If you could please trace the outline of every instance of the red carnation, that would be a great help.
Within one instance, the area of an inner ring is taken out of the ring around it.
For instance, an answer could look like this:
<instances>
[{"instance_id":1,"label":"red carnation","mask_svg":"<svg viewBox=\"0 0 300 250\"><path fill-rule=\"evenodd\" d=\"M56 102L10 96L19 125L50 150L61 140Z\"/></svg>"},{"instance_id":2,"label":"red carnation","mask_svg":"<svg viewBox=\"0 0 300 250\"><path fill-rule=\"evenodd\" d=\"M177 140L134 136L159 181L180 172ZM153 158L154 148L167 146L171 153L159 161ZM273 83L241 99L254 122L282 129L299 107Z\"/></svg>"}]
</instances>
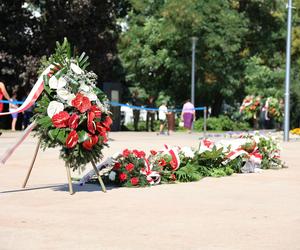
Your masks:
<instances>
[{"instance_id":1,"label":"red carnation","mask_svg":"<svg viewBox=\"0 0 300 250\"><path fill-rule=\"evenodd\" d=\"M78 109L81 113L85 112L91 108L91 103L88 97L87 97L80 93L77 93L76 97L71 101L72 106Z\"/></svg>"},{"instance_id":2,"label":"red carnation","mask_svg":"<svg viewBox=\"0 0 300 250\"><path fill-rule=\"evenodd\" d=\"M158 162L160 166L164 167L167 163L166 162L164 159L160 159Z\"/></svg>"},{"instance_id":3,"label":"red carnation","mask_svg":"<svg viewBox=\"0 0 300 250\"><path fill-rule=\"evenodd\" d=\"M150 150L150 152L152 155L156 155L158 153L154 150Z\"/></svg>"},{"instance_id":4,"label":"red carnation","mask_svg":"<svg viewBox=\"0 0 300 250\"><path fill-rule=\"evenodd\" d=\"M108 141L107 135L106 132L102 131L101 133L100 131L100 135L102 138L102 142L105 143Z\"/></svg>"},{"instance_id":5,"label":"red carnation","mask_svg":"<svg viewBox=\"0 0 300 250\"><path fill-rule=\"evenodd\" d=\"M68 126L68 121L70 117L70 116L67 111L62 111L56 114L52 117L52 121L53 125L57 128L64 128Z\"/></svg>"},{"instance_id":6,"label":"red carnation","mask_svg":"<svg viewBox=\"0 0 300 250\"><path fill-rule=\"evenodd\" d=\"M127 175L124 173L120 173L119 178L120 181L122 182L126 180L127 179Z\"/></svg>"},{"instance_id":7,"label":"red carnation","mask_svg":"<svg viewBox=\"0 0 300 250\"><path fill-rule=\"evenodd\" d=\"M95 114L93 112L89 112L87 116L87 127L89 131L93 134L95 133L96 127L96 123L94 122Z\"/></svg>"},{"instance_id":8,"label":"red carnation","mask_svg":"<svg viewBox=\"0 0 300 250\"><path fill-rule=\"evenodd\" d=\"M126 149L124 150L123 151L123 155L124 157L128 157L131 152L127 149Z\"/></svg>"},{"instance_id":9,"label":"red carnation","mask_svg":"<svg viewBox=\"0 0 300 250\"><path fill-rule=\"evenodd\" d=\"M100 109L97 105L92 105L90 109L91 110L89 111L94 113L96 118L100 118L102 113Z\"/></svg>"},{"instance_id":10,"label":"red carnation","mask_svg":"<svg viewBox=\"0 0 300 250\"><path fill-rule=\"evenodd\" d=\"M140 158L146 157L144 156L146 155L144 151L139 151L139 154Z\"/></svg>"},{"instance_id":11,"label":"red carnation","mask_svg":"<svg viewBox=\"0 0 300 250\"><path fill-rule=\"evenodd\" d=\"M77 143L79 138L78 139L78 135L76 131L74 130L72 130L69 134L66 140L66 146L67 148L71 148L75 147Z\"/></svg>"},{"instance_id":12,"label":"red carnation","mask_svg":"<svg viewBox=\"0 0 300 250\"><path fill-rule=\"evenodd\" d=\"M79 117L76 113L73 113L70 117L68 122L68 126L73 129L76 129L78 127Z\"/></svg>"},{"instance_id":13,"label":"red carnation","mask_svg":"<svg viewBox=\"0 0 300 250\"><path fill-rule=\"evenodd\" d=\"M130 163L126 165L125 168L128 172L131 172L134 168L134 164Z\"/></svg>"},{"instance_id":14,"label":"red carnation","mask_svg":"<svg viewBox=\"0 0 300 250\"><path fill-rule=\"evenodd\" d=\"M109 131L110 131L110 126L112 123L112 119L108 116L107 115L105 121L102 122L103 126Z\"/></svg>"},{"instance_id":15,"label":"red carnation","mask_svg":"<svg viewBox=\"0 0 300 250\"><path fill-rule=\"evenodd\" d=\"M97 144L98 140L98 136L96 135L92 135L88 134L88 135L90 138L83 142L82 145L85 149L89 150L93 150L92 149L95 144Z\"/></svg>"},{"instance_id":16,"label":"red carnation","mask_svg":"<svg viewBox=\"0 0 300 250\"><path fill-rule=\"evenodd\" d=\"M122 165L118 162L117 161L114 165L113 169L116 170L118 170L121 166Z\"/></svg>"},{"instance_id":17,"label":"red carnation","mask_svg":"<svg viewBox=\"0 0 300 250\"><path fill-rule=\"evenodd\" d=\"M139 182L139 178L137 177L133 177L133 179L132 177L130 181L133 186L136 186Z\"/></svg>"}]
</instances>

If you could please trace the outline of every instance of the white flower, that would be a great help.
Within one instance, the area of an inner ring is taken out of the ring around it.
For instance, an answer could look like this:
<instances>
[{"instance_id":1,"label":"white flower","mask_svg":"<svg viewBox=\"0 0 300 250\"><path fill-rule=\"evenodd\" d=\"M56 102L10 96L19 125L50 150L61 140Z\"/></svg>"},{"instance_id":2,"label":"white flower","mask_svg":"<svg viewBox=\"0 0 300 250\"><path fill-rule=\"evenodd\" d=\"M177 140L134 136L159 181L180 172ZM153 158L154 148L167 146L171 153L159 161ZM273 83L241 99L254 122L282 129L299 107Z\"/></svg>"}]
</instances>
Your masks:
<instances>
[{"instance_id":1,"label":"white flower","mask_svg":"<svg viewBox=\"0 0 300 250\"><path fill-rule=\"evenodd\" d=\"M58 97L62 99L63 100L68 100L71 94L67 89L63 88L59 89L58 88L57 93Z\"/></svg>"},{"instance_id":2,"label":"white flower","mask_svg":"<svg viewBox=\"0 0 300 250\"><path fill-rule=\"evenodd\" d=\"M192 158L196 155L195 154L191 148L186 146L186 147L181 148L181 150L183 153L185 157Z\"/></svg>"},{"instance_id":3,"label":"white flower","mask_svg":"<svg viewBox=\"0 0 300 250\"><path fill-rule=\"evenodd\" d=\"M85 94L90 100L91 101L96 101L98 98L96 94L90 91L91 92L89 92Z\"/></svg>"},{"instance_id":4,"label":"white flower","mask_svg":"<svg viewBox=\"0 0 300 250\"><path fill-rule=\"evenodd\" d=\"M71 103L74 98L76 97L75 94L71 94L68 96L67 103L69 106L72 106L72 103Z\"/></svg>"},{"instance_id":5,"label":"white flower","mask_svg":"<svg viewBox=\"0 0 300 250\"><path fill-rule=\"evenodd\" d=\"M83 70L77 65L73 63L71 63L70 67L74 73L79 74L83 74Z\"/></svg>"},{"instance_id":6,"label":"white flower","mask_svg":"<svg viewBox=\"0 0 300 250\"><path fill-rule=\"evenodd\" d=\"M67 81L62 77L59 79L58 79L54 76L52 76L49 81L49 87L53 89L59 89L64 87L67 83Z\"/></svg>"},{"instance_id":7,"label":"white flower","mask_svg":"<svg viewBox=\"0 0 300 250\"><path fill-rule=\"evenodd\" d=\"M111 181L115 181L116 176L116 172L112 171L109 173L109 178Z\"/></svg>"},{"instance_id":8,"label":"white flower","mask_svg":"<svg viewBox=\"0 0 300 250\"><path fill-rule=\"evenodd\" d=\"M83 83L82 83L79 88L79 89L83 90L83 91L88 93L90 91L90 87L87 85Z\"/></svg>"},{"instance_id":9,"label":"white flower","mask_svg":"<svg viewBox=\"0 0 300 250\"><path fill-rule=\"evenodd\" d=\"M47 111L48 116L51 118L56 114L64 110L64 105L62 103L55 101L51 101L48 106Z\"/></svg>"},{"instance_id":10,"label":"white flower","mask_svg":"<svg viewBox=\"0 0 300 250\"><path fill-rule=\"evenodd\" d=\"M52 89L60 89L64 87L67 83L67 81L62 77L61 76L58 80L54 75L50 78L49 83L49 87Z\"/></svg>"}]
</instances>

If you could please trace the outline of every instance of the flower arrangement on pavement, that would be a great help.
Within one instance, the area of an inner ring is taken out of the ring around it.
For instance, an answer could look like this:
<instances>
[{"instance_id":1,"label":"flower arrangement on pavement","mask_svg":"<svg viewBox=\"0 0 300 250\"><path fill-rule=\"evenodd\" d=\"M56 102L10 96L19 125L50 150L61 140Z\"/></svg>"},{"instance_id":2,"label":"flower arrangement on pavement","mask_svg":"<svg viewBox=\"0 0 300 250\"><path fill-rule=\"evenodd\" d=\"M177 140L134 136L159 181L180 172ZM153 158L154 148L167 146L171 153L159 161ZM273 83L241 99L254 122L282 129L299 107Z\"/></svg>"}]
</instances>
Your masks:
<instances>
[{"instance_id":1,"label":"flower arrangement on pavement","mask_svg":"<svg viewBox=\"0 0 300 250\"><path fill-rule=\"evenodd\" d=\"M79 57L72 57L70 45L66 40L61 44L57 44L56 52L45 63L47 66L52 65L51 71L48 75L44 77L44 91L37 103L34 118L37 123L36 134L40 139L43 148L61 146L60 156L71 168L75 169L84 165L92 161L97 162L102 158L102 151L103 147L107 146L107 131L109 131L112 121L109 115L107 99L103 92L95 86L97 77L93 72L86 71L86 67L89 65L88 58L84 53Z\"/></svg>"},{"instance_id":2,"label":"flower arrangement on pavement","mask_svg":"<svg viewBox=\"0 0 300 250\"><path fill-rule=\"evenodd\" d=\"M280 168L284 167L284 163L280 159L280 152L276 141L272 138L260 135L241 135L239 139L227 140L216 142L206 139L201 141L198 149L193 149L189 147L170 147L166 146L161 150L151 150L148 155L143 151L126 149L117 157L112 160L113 168L109 175L109 180L119 185L128 187L133 186L147 186L162 183L187 182L200 180L201 178L210 176L215 177L230 175L234 173L250 173L259 172L263 169L276 168Z\"/></svg>"}]
</instances>

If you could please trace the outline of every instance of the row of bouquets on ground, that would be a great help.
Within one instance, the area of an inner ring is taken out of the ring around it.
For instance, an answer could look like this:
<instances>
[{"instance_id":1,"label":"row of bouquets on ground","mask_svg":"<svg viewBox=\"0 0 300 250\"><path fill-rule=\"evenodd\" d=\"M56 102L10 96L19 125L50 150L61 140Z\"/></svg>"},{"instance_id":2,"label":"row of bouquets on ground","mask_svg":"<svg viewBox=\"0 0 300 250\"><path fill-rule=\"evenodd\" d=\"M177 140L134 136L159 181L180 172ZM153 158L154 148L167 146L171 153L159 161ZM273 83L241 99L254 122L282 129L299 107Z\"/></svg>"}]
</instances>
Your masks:
<instances>
[{"instance_id":1,"label":"row of bouquets on ground","mask_svg":"<svg viewBox=\"0 0 300 250\"><path fill-rule=\"evenodd\" d=\"M159 150L151 150L148 152L136 149L126 149L113 155L97 166L101 174L105 176L106 181L117 185L129 187L134 186L146 186L155 185L163 183L171 183L197 181L204 177L218 177L230 175L234 173L255 173L263 171L263 169L277 169L285 166L280 157L280 151L277 142L273 138L262 135L241 135L239 139L221 140L217 142L207 139L201 140L198 148L171 146L165 145L163 149ZM92 169L80 179L80 184L82 185L93 180L95 173Z\"/></svg>"}]
</instances>

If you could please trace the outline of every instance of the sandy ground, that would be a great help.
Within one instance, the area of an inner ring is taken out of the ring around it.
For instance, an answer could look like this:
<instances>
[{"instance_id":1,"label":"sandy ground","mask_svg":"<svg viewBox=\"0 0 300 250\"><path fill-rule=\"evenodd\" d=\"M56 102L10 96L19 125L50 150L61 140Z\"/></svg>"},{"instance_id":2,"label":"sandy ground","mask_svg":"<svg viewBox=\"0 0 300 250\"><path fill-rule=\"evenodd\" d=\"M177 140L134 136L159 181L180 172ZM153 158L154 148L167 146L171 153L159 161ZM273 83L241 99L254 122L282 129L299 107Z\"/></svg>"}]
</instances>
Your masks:
<instances>
[{"instance_id":1,"label":"sandy ground","mask_svg":"<svg viewBox=\"0 0 300 250\"><path fill-rule=\"evenodd\" d=\"M289 167L288 169L264 171L260 174L237 175L221 178L206 178L198 182L185 184L161 185L149 188L114 188L105 193L101 192L98 185L73 186L77 192L74 196L69 195L66 183L66 173L63 162L58 159L58 152L55 148L39 154L26 190L21 189L37 140L29 137L4 166L0 166L0 249L31 249L125 249L276 249L300 249L299 237L300 233L300 142L296 141L282 144L282 155ZM110 148L105 150L105 157L123 148L158 149L165 143L173 145L198 147L199 134L189 134L180 133L169 136L157 136L153 133L114 132L109 135L112 139ZM4 132L0 139L0 155L14 142L19 133Z\"/></svg>"}]
</instances>

